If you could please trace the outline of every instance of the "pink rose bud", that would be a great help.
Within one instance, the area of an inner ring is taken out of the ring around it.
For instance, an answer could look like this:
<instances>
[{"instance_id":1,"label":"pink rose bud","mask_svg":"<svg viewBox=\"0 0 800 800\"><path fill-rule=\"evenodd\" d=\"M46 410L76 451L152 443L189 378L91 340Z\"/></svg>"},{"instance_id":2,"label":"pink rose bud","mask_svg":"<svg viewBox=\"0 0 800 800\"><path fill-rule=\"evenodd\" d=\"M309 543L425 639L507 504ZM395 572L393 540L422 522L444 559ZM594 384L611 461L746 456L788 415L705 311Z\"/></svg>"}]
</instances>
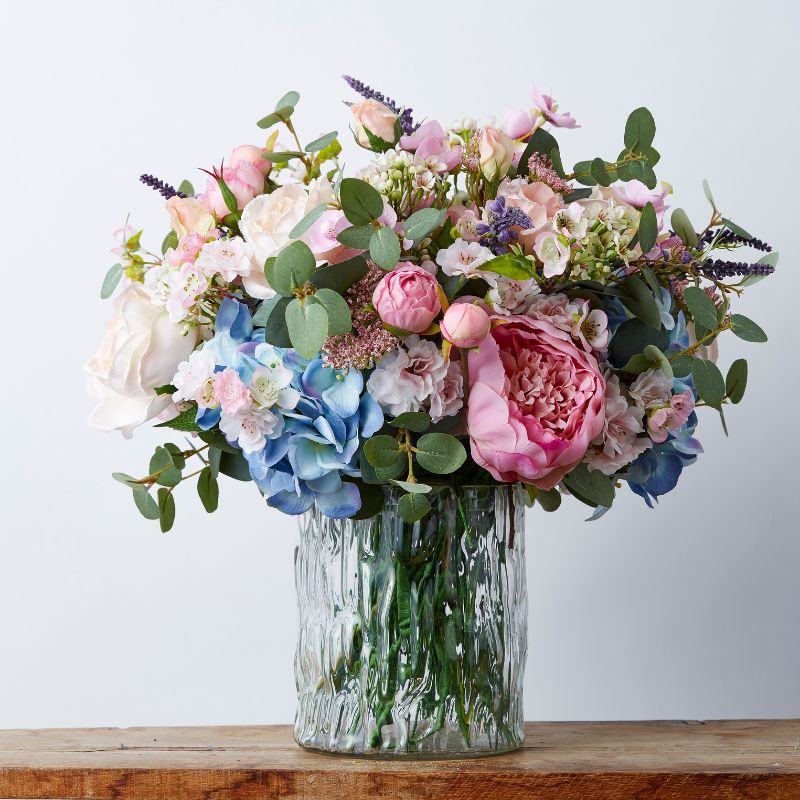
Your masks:
<instances>
[{"instance_id":1,"label":"pink rose bud","mask_svg":"<svg viewBox=\"0 0 800 800\"><path fill-rule=\"evenodd\" d=\"M370 142L364 129L365 127L374 135L392 144L395 140L395 123L398 117L388 107L374 100L365 100L350 107L353 117L353 130L359 144L366 148L371 149Z\"/></svg>"},{"instance_id":2,"label":"pink rose bud","mask_svg":"<svg viewBox=\"0 0 800 800\"><path fill-rule=\"evenodd\" d=\"M464 349L477 347L486 337L489 333L491 328L491 319L484 309L477 305L466 303L455 303L449 307L445 313L441 323L441 334L455 346Z\"/></svg>"},{"instance_id":3,"label":"pink rose bud","mask_svg":"<svg viewBox=\"0 0 800 800\"><path fill-rule=\"evenodd\" d=\"M420 333L428 329L442 309L438 293L438 283L435 277L424 269L409 262L400 262L396 268L384 276L375 288L372 300L374 306L382 321L394 328L412 333Z\"/></svg>"},{"instance_id":4,"label":"pink rose bud","mask_svg":"<svg viewBox=\"0 0 800 800\"><path fill-rule=\"evenodd\" d=\"M515 148L515 142L501 130L491 127L486 127L480 140L479 153L480 169L486 179L490 181L502 179L507 173L512 163Z\"/></svg>"},{"instance_id":5,"label":"pink rose bud","mask_svg":"<svg viewBox=\"0 0 800 800\"><path fill-rule=\"evenodd\" d=\"M249 163L256 167L263 176L267 176L272 167L272 163L267 159L263 158L264 149L254 145L240 145L232 150L226 165L233 168L240 162L244 161Z\"/></svg>"}]
</instances>

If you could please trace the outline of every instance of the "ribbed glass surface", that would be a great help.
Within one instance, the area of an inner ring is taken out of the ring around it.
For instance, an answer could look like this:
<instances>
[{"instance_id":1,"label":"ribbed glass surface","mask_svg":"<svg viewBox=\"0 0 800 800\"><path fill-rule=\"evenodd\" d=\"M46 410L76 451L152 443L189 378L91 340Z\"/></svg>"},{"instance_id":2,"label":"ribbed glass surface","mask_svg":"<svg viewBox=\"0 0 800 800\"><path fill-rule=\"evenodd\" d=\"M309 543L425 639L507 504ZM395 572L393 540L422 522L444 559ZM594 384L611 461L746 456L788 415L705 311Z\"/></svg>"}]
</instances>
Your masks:
<instances>
[{"instance_id":1,"label":"ribbed glass surface","mask_svg":"<svg viewBox=\"0 0 800 800\"><path fill-rule=\"evenodd\" d=\"M436 490L430 495L433 511L422 522L407 524L395 512L401 491L387 486L384 512L366 521L333 520L312 511L302 517L295 563L300 622L294 670L299 698L294 737L304 747L335 753L413 757L441 757L505 752L519 747L523 738L522 686L526 652L527 603L524 558L524 507L520 490L509 487L476 487Z\"/></svg>"}]
</instances>

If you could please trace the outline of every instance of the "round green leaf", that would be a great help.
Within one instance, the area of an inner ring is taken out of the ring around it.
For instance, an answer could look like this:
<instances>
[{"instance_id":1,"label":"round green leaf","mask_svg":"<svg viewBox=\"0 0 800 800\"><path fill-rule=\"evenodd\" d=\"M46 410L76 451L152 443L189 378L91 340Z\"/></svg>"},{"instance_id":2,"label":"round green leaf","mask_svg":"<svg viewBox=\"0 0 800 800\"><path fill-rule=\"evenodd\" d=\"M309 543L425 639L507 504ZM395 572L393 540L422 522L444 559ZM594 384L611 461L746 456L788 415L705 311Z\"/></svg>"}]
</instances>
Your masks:
<instances>
[{"instance_id":1,"label":"round green leaf","mask_svg":"<svg viewBox=\"0 0 800 800\"><path fill-rule=\"evenodd\" d=\"M569 490L573 494L583 501L596 506L611 507L614 497L614 486L611 479L598 470L589 470L585 463L581 463L574 469L568 473L563 482Z\"/></svg>"},{"instance_id":2,"label":"round green leaf","mask_svg":"<svg viewBox=\"0 0 800 800\"><path fill-rule=\"evenodd\" d=\"M373 466L377 468L389 468L394 466L403 455L399 449L399 443L394 437L386 435L377 435L368 439L364 445L364 454L368 462Z\"/></svg>"},{"instance_id":3,"label":"round green leaf","mask_svg":"<svg viewBox=\"0 0 800 800\"><path fill-rule=\"evenodd\" d=\"M431 505L425 494L417 493L410 493L402 496L399 501L397 507L397 512L403 520L409 523L415 522L423 518L431 509Z\"/></svg>"},{"instance_id":4,"label":"round green leaf","mask_svg":"<svg viewBox=\"0 0 800 800\"><path fill-rule=\"evenodd\" d=\"M322 267L317 269L311 279L311 283L318 288L329 288L343 295L353 285L363 278L370 269L364 256L358 255L346 261Z\"/></svg>"},{"instance_id":5,"label":"round green leaf","mask_svg":"<svg viewBox=\"0 0 800 800\"><path fill-rule=\"evenodd\" d=\"M320 288L315 292L314 299L323 306L327 314L328 324L328 335L342 335L348 333L352 330L352 319L350 309L343 297L331 288Z\"/></svg>"},{"instance_id":6,"label":"round green leaf","mask_svg":"<svg viewBox=\"0 0 800 800\"><path fill-rule=\"evenodd\" d=\"M389 481L395 485L406 490L408 493L419 493L425 494L433 490L431 486L423 483L413 482L402 480L393 480Z\"/></svg>"},{"instance_id":7,"label":"round green leaf","mask_svg":"<svg viewBox=\"0 0 800 800\"><path fill-rule=\"evenodd\" d=\"M629 361L633 357L641 353L647 345L654 345L664 352L669 344L669 334L661 328L655 329L641 320L636 318L625 321L619 328L615 336L611 340L609 355L614 366L621 366Z\"/></svg>"},{"instance_id":8,"label":"round green leaf","mask_svg":"<svg viewBox=\"0 0 800 800\"><path fill-rule=\"evenodd\" d=\"M158 491L158 504L160 527L161 531L165 533L171 529L174 523L175 517L175 505L174 498L170 490L166 488L160 488Z\"/></svg>"},{"instance_id":9,"label":"round green leaf","mask_svg":"<svg viewBox=\"0 0 800 800\"><path fill-rule=\"evenodd\" d=\"M620 299L624 306L636 317L656 330L662 329L660 312L653 295L643 280L636 275L630 275L621 285Z\"/></svg>"},{"instance_id":10,"label":"round green leaf","mask_svg":"<svg viewBox=\"0 0 800 800\"><path fill-rule=\"evenodd\" d=\"M365 181L354 178L344 178L340 185L340 196L342 209L348 221L355 225L364 225L380 217L383 212L384 204L383 198L375 188Z\"/></svg>"},{"instance_id":11,"label":"round green leaf","mask_svg":"<svg viewBox=\"0 0 800 800\"><path fill-rule=\"evenodd\" d=\"M552 489L547 491L541 490L536 494L536 499L544 510L547 512L554 512L561 506L561 493L556 489Z\"/></svg>"},{"instance_id":12,"label":"round green leaf","mask_svg":"<svg viewBox=\"0 0 800 800\"><path fill-rule=\"evenodd\" d=\"M150 494L146 487L142 485L139 485L133 489L132 493L135 505L144 518L151 520L159 519L159 508L157 503Z\"/></svg>"},{"instance_id":13,"label":"round green leaf","mask_svg":"<svg viewBox=\"0 0 800 800\"><path fill-rule=\"evenodd\" d=\"M684 294L684 300L695 322L704 328L710 331L717 327L717 311L716 307L706 292L697 286L692 286L685 289Z\"/></svg>"},{"instance_id":14,"label":"round green leaf","mask_svg":"<svg viewBox=\"0 0 800 800\"><path fill-rule=\"evenodd\" d=\"M508 253L489 260L481 265L481 271L493 272L515 280L527 280L534 276L534 272L531 262L527 259L513 253Z\"/></svg>"},{"instance_id":15,"label":"round green leaf","mask_svg":"<svg viewBox=\"0 0 800 800\"><path fill-rule=\"evenodd\" d=\"M674 377L679 378L687 377L692 373L693 357L688 355L682 355L674 359L671 363Z\"/></svg>"},{"instance_id":16,"label":"round green leaf","mask_svg":"<svg viewBox=\"0 0 800 800\"><path fill-rule=\"evenodd\" d=\"M467 456L465 448L459 440L449 434L437 433L429 433L420 437L416 445L416 459L423 468L435 474L449 474L458 469L465 461Z\"/></svg>"},{"instance_id":17,"label":"round green leaf","mask_svg":"<svg viewBox=\"0 0 800 800\"><path fill-rule=\"evenodd\" d=\"M640 152L652 145L656 130L655 121L650 111L643 106L632 111L626 122L624 137L624 143L628 150L634 152Z\"/></svg>"},{"instance_id":18,"label":"round green leaf","mask_svg":"<svg viewBox=\"0 0 800 800\"><path fill-rule=\"evenodd\" d=\"M215 512L218 506L219 489L217 480L210 466L208 466L202 469L198 477L197 491L205 510L209 513Z\"/></svg>"},{"instance_id":19,"label":"round green leaf","mask_svg":"<svg viewBox=\"0 0 800 800\"><path fill-rule=\"evenodd\" d=\"M293 348L303 357L309 359L315 358L328 336L328 318L324 306L308 297L302 301L296 298L287 305L285 316L287 328Z\"/></svg>"},{"instance_id":20,"label":"round green leaf","mask_svg":"<svg viewBox=\"0 0 800 800\"><path fill-rule=\"evenodd\" d=\"M766 342L768 338L765 332L754 322L745 316L738 314L731 315L731 329L734 334L745 341L760 343Z\"/></svg>"},{"instance_id":21,"label":"round green leaf","mask_svg":"<svg viewBox=\"0 0 800 800\"><path fill-rule=\"evenodd\" d=\"M647 345L643 352L644 358L648 360L654 367L661 370L669 378L673 378L673 371L670 363L662 351L658 348L652 345Z\"/></svg>"},{"instance_id":22,"label":"round green leaf","mask_svg":"<svg viewBox=\"0 0 800 800\"><path fill-rule=\"evenodd\" d=\"M306 145L305 150L310 153L317 152L327 147L336 140L338 133L337 131L332 131L314 140Z\"/></svg>"},{"instance_id":23,"label":"round green leaf","mask_svg":"<svg viewBox=\"0 0 800 800\"><path fill-rule=\"evenodd\" d=\"M389 423L394 427L402 428L419 433L423 433L430 427L431 419L429 415L423 412L406 412L399 415Z\"/></svg>"},{"instance_id":24,"label":"round green leaf","mask_svg":"<svg viewBox=\"0 0 800 800\"><path fill-rule=\"evenodd\" d=\"M259 128L266 129L280 122L284 122L289 119L294 111L294 107L291 105L286 105L267 115L257 122Z\"/></svg>"},{"instance_id":25,"label":"round green leaf","mask_svg":"<svg viewBox=\"0 0 800 800\"><path fill-rule=\"evenodd\" d=\"M383 269L388 271L394 268L397 264L400 258L401 251L400 242L398 236L391 228L385 227L381 227L372 234L369 245L370 256L373 262Z\"/></svg>"},{"instance_id":26,"label":"round green leaf","mask_svg":"<svg viewBox=\"0 0 800 800\"><path fill-rule=\"evenodd\" d=\"M690 221L687 214L683 208L677 208L672 212L671 219L671 224L673 229L684 244L688 247L696 247L698 243L698 237L694 227Z\"/></svg>"},{"instance_id":27,"label":"round green leaf","mask_svg":"<svg viewBox=\"0 0 800 800\"><path fill-rule=\"evenodd\" d=\"M302 287L312 276L316 268L316 260L310 248L303 241L295 241L288 245L279 253L271 267L265 265L265 273L269 270L268 280L272 288L285 297L291 297L295 288Z\"/></svg>"},{"instance_id":28,"label":"round green leaf","mask_svg":"<svg viewBox=\"0 0 800 800\"><path fill-rule=\"evenodd\" d=\"M357 225L343 229L336 237L339 242L352 249L365 250L369 249L371 238L376 229L368 223L364 225Z\"/></svg>"},{"instance_id":29,"label":"round green leaf","mask_svg":"<svg viewBox=\"0 0 800 800\"><path fill-rule=\"evenodd\" d=\"M744 395L747 383L748 373L748 366L745 359L741 358L734 361L731 365L728 371L725 384L727 397L732 403L737 404L741 401Z\"/></svg>"},{"instance_id":30,"label":"round green leaf","mask_svg":"<svg viewBox=\"0 0 800 800\"><path fill-rule=\"evenodd\" d=\"M296 239L303 235L322 215L328 209L328 203L324 202L316 206L299 221L292 229L289 235L290 239Z\"/></svg>"},{"instance_id":31,"label":"round green leaf","mask_svg":"<svg viewBox=\"0 0 800 800\"><path fill-rule=\"evenodd\" d=\"M725 382L719 368L711 361L696 357L692 369L692 375L695 387L700 397L711 407L719 409L726 393Z\"/></svg>"},{"instance_id":32,"label":"round green leaf","mask_svg":"<svg viewBox=\"0 0 800 800\"><path fill-rule=\"evenodd\" d=\"M446 215L446 209L424 208L411 214L404 224L404 238L417 242L421 240L442 224Z\"/></svg>"},{"instance_id":33,"label":"round green leaf","mask_svg":"<svg viewBox=\"0 0 800 800\"><path fill-rule=\"evenodd\" d=\"M288 92L278 100L275 106L276 110L286 107L295 107L301 98L297 91L292 90Z\"/></svg>"}]
</instances>

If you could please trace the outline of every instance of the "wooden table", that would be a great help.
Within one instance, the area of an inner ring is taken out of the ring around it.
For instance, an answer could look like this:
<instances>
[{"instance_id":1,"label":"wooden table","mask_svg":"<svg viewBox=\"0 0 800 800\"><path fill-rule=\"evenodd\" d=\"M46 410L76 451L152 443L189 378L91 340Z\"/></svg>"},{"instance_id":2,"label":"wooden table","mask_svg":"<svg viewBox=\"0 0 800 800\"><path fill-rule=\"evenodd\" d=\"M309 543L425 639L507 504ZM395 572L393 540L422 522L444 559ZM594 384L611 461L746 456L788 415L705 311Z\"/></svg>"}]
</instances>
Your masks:
<instances>
[{"instance_id":1,"label":"wooden table","mask_svg":"<svg viewBox=\"0 0 800 800\"><path fill-rule=\"evenodd\" d=\"M0 731L0 798L96 798L112 800L248 800L267 798L315 800L353 800L385 798L438 798L496 800L527 797L548 800L710 800L714 798L800 800L800 720L765 721L568 723L527 723L525 748L513 754L472 760L403 762L332 757L304 752L293 743L289 726L33 730Z\"/></svg>"}]
</instances>

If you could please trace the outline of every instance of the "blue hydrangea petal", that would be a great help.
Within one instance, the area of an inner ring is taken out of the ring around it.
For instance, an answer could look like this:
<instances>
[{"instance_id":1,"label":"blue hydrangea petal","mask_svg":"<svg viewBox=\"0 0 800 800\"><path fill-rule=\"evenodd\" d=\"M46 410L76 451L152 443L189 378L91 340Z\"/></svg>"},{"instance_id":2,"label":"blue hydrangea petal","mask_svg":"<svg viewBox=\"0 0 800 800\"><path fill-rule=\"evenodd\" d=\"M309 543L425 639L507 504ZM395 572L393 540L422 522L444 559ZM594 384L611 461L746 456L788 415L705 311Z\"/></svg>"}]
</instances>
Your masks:
<instances>
[{"instance_id":1,"label":"blue hydrangea petal","mask_svg":"<svg viewBox=\"0 0 800 800\"><path fill-rule=\"evenodd\" d=\"M361 500L358 488L354 483L343 482L339 490L332 493L318 493L315 497L317 507L322 514L331 518L338 519L350 517L359 511L361 507Z\"/></svg>"},{"instance_id":2,"label":"blue hydrangea petal","mask_svg":"<svg viewBox=\"0 0 800 800\"><path fill-rule=\"evenodd\" d=\"M299 494L293 491L280 491L268 498L267 499L267 504L289 515L298 515L306 512L314 505L314 493L301 485L301 489Z\"/></svg>"},{"instance_id":3,"label":"blue hydrangea petal","mask_svg":"<svg viewBox=\"0 0 800 800\"><path fill-rule=\"evenodd\" d=\"M196 418L196 423L201 430L209 430L219 424L221 416L221 410L220 406L215 408L211 408L199 409Z\"/></svg>"},{"instance_id":4,"label":"blue hydrangea petal","mask_svg":"<svg viewBox=\"0 0 800 800\"><path fill-rule=\"evenodd\" d=\"M359 406L359 419L362 438L369 438L383 426L384 420L384 415L378 403L366 392L362 397Z\"/></svg>"}]
</instances>

